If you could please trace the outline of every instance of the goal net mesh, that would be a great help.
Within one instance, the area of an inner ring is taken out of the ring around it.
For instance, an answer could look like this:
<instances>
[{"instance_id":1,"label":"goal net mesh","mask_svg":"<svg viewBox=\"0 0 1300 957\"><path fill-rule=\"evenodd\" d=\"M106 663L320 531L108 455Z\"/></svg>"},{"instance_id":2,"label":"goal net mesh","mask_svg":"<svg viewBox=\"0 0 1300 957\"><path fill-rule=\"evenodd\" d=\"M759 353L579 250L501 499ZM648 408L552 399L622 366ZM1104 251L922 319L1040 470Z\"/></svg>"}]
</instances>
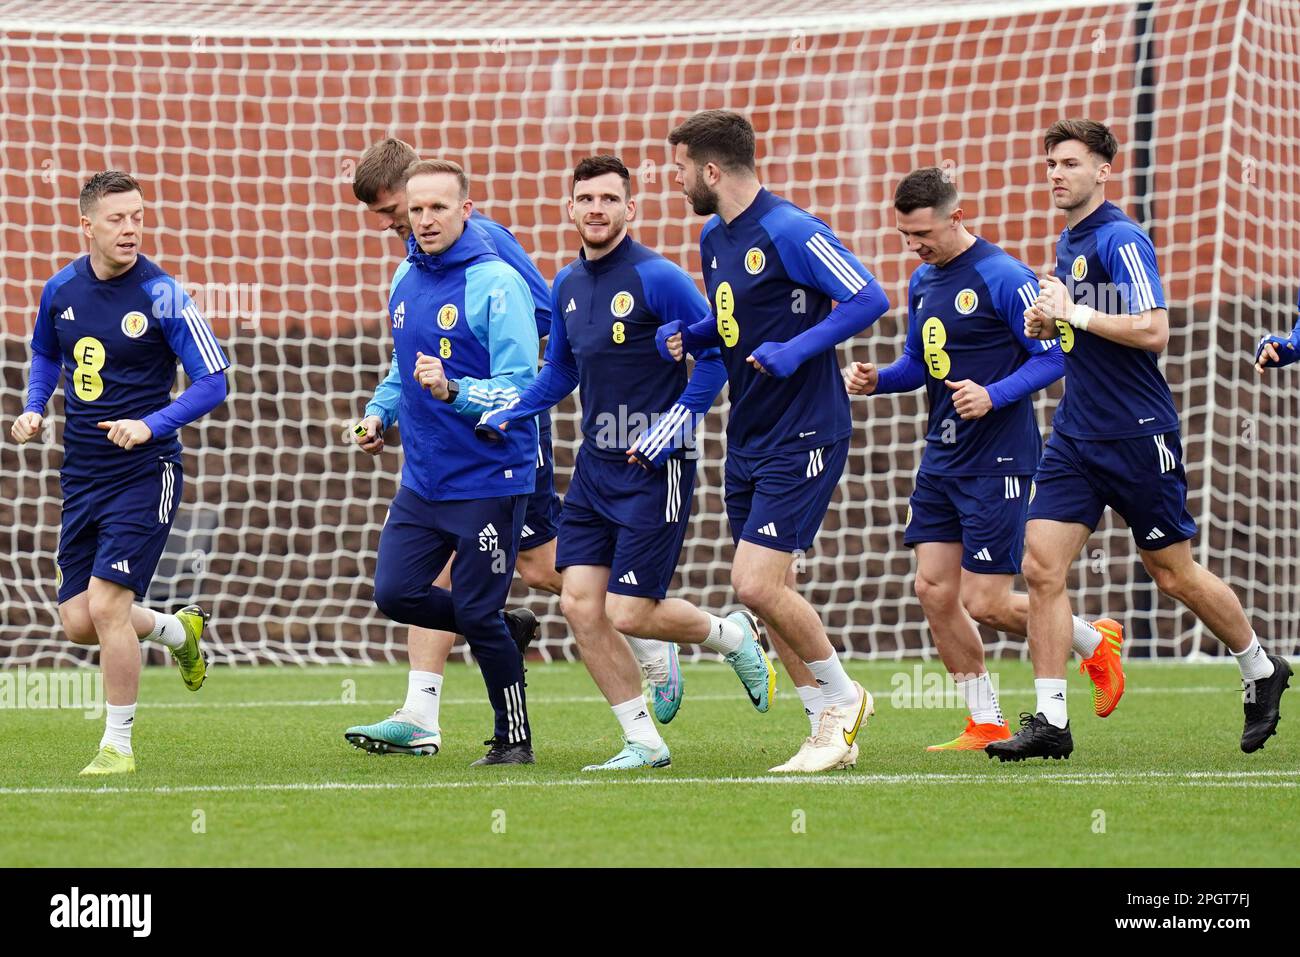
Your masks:
<instances>
[{"instance_id":1,"label":"goal net mesh","mask_svg":"<svg viewBox=\"0 0 1300 957\"><path fill-rule=\"evenodd\" d=\"M925 164L951 169L972 229L1041 271L1063 224L1045 190L1040 134L1061 116L1087 116L1112 124L1122 144L1109 194L1151 230L1171 308L1171 339L1162 361L1182 416L1198 560L1229 581L1273 651L1300 648L1300 388L1287 372L1257 378L1248 358L1259 335L1292 327L1300 262L1300 12L1294 3L1250 0L1135 2L714 2L698 13L655 2L394 2L158 3L50 0L40 5L0 2L0 164L2 168L0 389L6 426L22 409L32 319L43 281L83 251L74 195L95 170L125 168L145 183L150 221L144 250L189 288L234 361L227 404L184 432L185 500L148 601L159 608L197 599L214 612L213 649L227 663L404 661L405 629L380 617L371 600L378 538L400 471L400 449L368 458L345 435L388 366L384 297L401 252L351 197L350 175L364 147L390 134L468 168L475 205L513 230L549 280L577 250L563 207L569 169L585 154L617 152L634 172L637 238L699 275L696 218L672 183L667 132L696 109L727 107L747 114L758 131L760 179L825 220L881 281L896 306L875 328L842 348L842 357L889 363L904 344L906 279L915 265L893 228L891 193L903 174ZM856 401L852 454L815 548L801 564L800 585L842 650L869 658L932 655L934 646L911 587L915 561L900 539L924 431L921 393ZM85 660L61 635L55 601L62 398L55 396L44 442L0 446L0 663L37 665ZM1148 580L1122 521L1108 514L1070 574L1076 611L1121 618L1129 628L1132 655L1182 658L1219 651L1217 642ZM709 610L735 607L728 569L733 550L721 500L725 395L708 420L694 511L674 591ZM543 657L573 657L576 648L554 601L516 585L512 599L543 614ZM567 489L578 431L574 398L555 413L557 487ZM988 632L993 651L1024 656L1024 641ZM1038 401L1045 432L1061 386Z\"/></svg>"}]
</instances>

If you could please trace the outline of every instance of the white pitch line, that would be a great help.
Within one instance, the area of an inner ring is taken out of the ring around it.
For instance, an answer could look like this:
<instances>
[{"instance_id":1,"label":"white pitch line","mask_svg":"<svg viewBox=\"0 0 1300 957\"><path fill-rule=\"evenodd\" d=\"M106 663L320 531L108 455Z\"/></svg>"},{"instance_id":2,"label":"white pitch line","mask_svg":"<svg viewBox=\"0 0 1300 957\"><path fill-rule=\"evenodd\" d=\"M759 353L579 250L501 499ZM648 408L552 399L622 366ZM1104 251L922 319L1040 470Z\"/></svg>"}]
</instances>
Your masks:
<instances>
[{"instance_id":1,"label":"white pitch line","mask_svg":"<svg viewBox=\"0 0 1300 957\"><path fill-rule=\"evenodd\" d=\"M147 709L240 709L273 707L394 706L396 698L379 700L367 699L345 702L338 699L320 699L214 702L140 702L137 707ZM1181 694L1190 695L1209 694L1240 695L1241 688L1206 687L1143 688L1127 688L1125 694ZM530 705L606 703L604 697L595 695L554 697L535 692L529 698ZM685 701L719 702L737 700L739 695L719 695L695 694L686 696ZM461 705L486 705L486 698L457 699L447 698L442 700L442 706ZM1033 695L1034 688L1000 689L999 695ZM890 694L882 691L876 697L877 703L888 704L891 700ZM905 706L895 710L931 710L919 703ZM933 695L922 694L917 696L923 703ZM86 710L81 707L71 707L62 710ZM912 701L915 696L907 695L904 700ZM954 704L952 710L958 710L962 705Z\"/></svg>"},{"instance_id":2,"label":"white pitch line","mask_svg":"<svg viewBox=\"0 0 1300 957\"><path fill-rule=\"evenodd\" d=\"M1266 778L1300 778L1300 770L1233 772L1072 772L1001 776L994 769L988 773L845 774L813 776L690 777L644 776L617 778L587 777L544 780L506 778L488 781L267 783L261 784L160 786L152 788L103 787L97 788L52 787L0 788L0 795L11 796L33 795L108 794L163 795L175 794L340 791L450 790L514 787L519 788L706 785L837 786L988 784L1010 786L1029 784L1110 785L1136 785L1166 781L1177 786L1300 787L1300 780L1286 781L1260 780Z\"/></svg>"}]
</instances>

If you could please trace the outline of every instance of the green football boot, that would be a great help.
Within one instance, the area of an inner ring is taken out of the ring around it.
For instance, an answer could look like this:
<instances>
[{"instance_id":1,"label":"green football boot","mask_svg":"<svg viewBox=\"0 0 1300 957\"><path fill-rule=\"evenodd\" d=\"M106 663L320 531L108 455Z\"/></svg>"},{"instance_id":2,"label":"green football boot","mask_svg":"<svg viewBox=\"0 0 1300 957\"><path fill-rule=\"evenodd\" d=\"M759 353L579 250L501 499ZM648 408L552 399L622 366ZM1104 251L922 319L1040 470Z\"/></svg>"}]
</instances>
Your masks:
<instances>
[{"instance_id":1,"label":"green football boot","mask_svg":"<svg viewBox=\"0 0 1300 957\"><path fill-rule=\"evenodd\" d=\"M111 745L104 745L89 764L79 772L80 776L96 776L127 773L132 773L136 770L133 753L124 755Z\"/></svg>"},{"instance_id":2,"label":"green football boot","mask_svg":"<svg viewBox=\"0 0 1300 957\"><path fill-rule=\"evenodd\" d=\"M175 617L181 622L186 634L186 640L181 647L170 650L185 685L190 691L197 691L203 686L207 676L207 658L200 646L201 639L210 616L197 605L188 605L176 612Z\"/></svg>"}]
</instances>

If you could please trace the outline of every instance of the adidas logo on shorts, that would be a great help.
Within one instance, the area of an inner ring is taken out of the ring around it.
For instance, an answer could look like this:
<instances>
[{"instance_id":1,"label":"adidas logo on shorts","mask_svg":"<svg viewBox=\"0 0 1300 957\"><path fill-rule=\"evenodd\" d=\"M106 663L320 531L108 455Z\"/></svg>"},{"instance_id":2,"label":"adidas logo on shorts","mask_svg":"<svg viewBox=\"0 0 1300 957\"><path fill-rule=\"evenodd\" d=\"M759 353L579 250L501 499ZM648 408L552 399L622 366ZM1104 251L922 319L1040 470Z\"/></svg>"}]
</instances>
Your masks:
<instances>
[{"instance_id":1,"label":"adidas logo on shorts","mask_svg":"<svg viewBox=\"0 0 1300 957\"><path fill-rule=\"evenodd\" d=\"M975 559L985 561L992 561L991 554L987 548L983 548L971 556Z\"/></svg>"},{"instance_id":2,"label":"adidas logo on shorts","mask_svg":"<svg viewBox=\"0 0 1300 957\"><path fill-rule=\"evenodd\" d=\"M125 574L130 574L129 564L127 560L124 560L113 563L111 567L116 570Z\"/></svg>"},{"instance_id":3,"label":"adidas logo on shorts","mask_svg":"<svg viewBox=\"0 0 1300 957\"><path fill-rule=\"evenodd\" d=\"M1153 527L1144 539L1147 541L1154 541L1166 537L1164 533L1157 527Z\"/></svg>"},{"instance_id":4,"label":"adidas logo on shorts","mask_svg":"<svg viewBox=\"0 0 1300 957\"><path fill-rule=\"evenodd\" d=\"M628 571L617 580L621 583L629 585L638 586L639 583L633 571Z\"/></svg>"},{"instance_id":5,"label":"adidas logo on shorts","mask_svg":"<svg viewBox=\"0 0 1300 957\"><path fill-rule=\"evenodd\" d=\"M768 523L757 530L759 534L765 535L771 537L779 537L774 523Z\"/></svg>"}]
</instances>

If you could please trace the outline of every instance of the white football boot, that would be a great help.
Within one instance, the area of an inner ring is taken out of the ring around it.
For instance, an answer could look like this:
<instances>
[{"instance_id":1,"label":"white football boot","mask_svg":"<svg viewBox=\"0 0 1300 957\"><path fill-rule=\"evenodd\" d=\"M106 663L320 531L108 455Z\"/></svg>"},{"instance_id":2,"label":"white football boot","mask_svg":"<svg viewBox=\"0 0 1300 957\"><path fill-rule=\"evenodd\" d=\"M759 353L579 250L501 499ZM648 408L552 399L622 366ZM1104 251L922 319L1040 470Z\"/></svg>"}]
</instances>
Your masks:
<instances>
[{"instance_id":1,"label":"white football boot","mask_svg":"<svg viewBox=\"0 0 1300 957\"><path fill-rule=\"evenodd\" d=\"M852 707L827 707L820 715L817 731L805 741L797 753L787 762L770 770L777 773L792 772L812 773L852 767L858 758L856 738L862 723L866 717L874 714L874 703L871 694L854 681L854 686L859 694L858 702Z\"/></svg>"}]
</instances>

